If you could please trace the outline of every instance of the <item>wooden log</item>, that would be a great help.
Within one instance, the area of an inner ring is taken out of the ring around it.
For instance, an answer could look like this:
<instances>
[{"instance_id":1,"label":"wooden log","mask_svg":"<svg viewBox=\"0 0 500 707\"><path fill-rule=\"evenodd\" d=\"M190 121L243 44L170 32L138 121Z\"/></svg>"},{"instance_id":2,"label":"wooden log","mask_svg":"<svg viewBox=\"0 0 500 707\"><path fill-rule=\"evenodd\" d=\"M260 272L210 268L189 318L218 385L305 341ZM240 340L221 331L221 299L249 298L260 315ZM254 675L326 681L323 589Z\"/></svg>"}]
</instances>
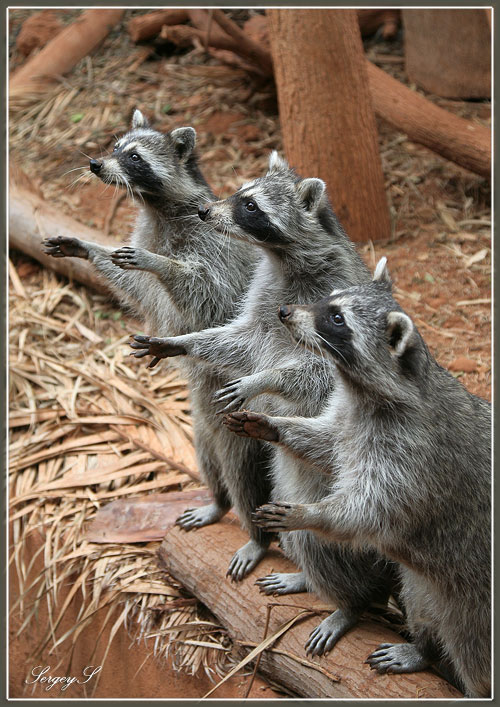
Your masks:
<instances>
[{"instance_id":1,"label":"wooden log","mask_svg":"<svg viewBox=\"0 0 500 707\"><path fill-rule=\"evenodd\" d=\"M274 547L255 570L241 583L231 583L225 576L229 561L236 549L244 544L248 538L232 519L226 517L222 522L191 532L187 537L185 532L176 527L169 530L164 539L159 552L160 564L185 587L203 602L227 629L230 635L242 647L252 647L263 640L268 604L275 604L271 611L268 632L269 637L283 624L297 616L302 609L318 610L325 606L313 595L304 593L281 597L265 597L254 585L255 579L273 571L282 572L297 571ZM311 698L458 698L461 694L441 678L429 671L411 674L391 675L378 675L364 663L368 654L382 642L402 642L401 638L379 623L366 619L341 639L331 653L312 666L304 651L304 645L310 632L328 612L324 612L321 616L307 616L292 627L269 648L262 653L259 669L261 673L284 685L300 696Z\"/></svg>"},{"instance_id":2,"label":"wooden log","mask_svg":"<svg viewBox=\"0 0 500 707\"><path fill-rule=\"evenodd\" d=\"M252 39L249 33L243 31L221 10L214 9L209 11L200 9L189 9L189 17L191 22L198 31L195 35L205 46L232 52L239 56L244 58L250 67L254 67L253 72L265 76L272 76L272 59L268 49Z\"/></svg>"},{"instance_id":3,"label":"wooden log","mask_svg":"<svg viewBox=\"0 0 500 707\"><path fill-rule=\"evenodd\" d=\"M320 177L327 183L331 200L340 221L354 241L383 240L390 237L390 221L378 143L377 129L366 77L366 63L355 10L267 10L285 153L290 162L303 177Z\"/></svg>"},{"instance_id":4,"label":"wooden log","mask_svg":"<svg viewBox=\"0 0 500 707\"><path fill-rule=\"evenodd\" d=\"M367 61L367 71L372 101L376 113L399 130L407 134L409 139L423 145L444 157L469 170L485 177L491 177L491 131L485 127L457 116L439 107L405 86L378 67Z\"/></svg>"},{"instance_id":5,"label":"wooden log","mask_svg":"<svg viewBox=\"0 0 500 707\"><path fill-rule=\"evenodd\" d=\"M491 96L491 29L488 23L486 14L483 8L475 8L403 9L403 14L406 72L409 80L428 91L440 96L459 99L486 98Z\"/></svg>"},{"instance_id":6,"label":"wooden log","mask_svg":"<svg viewBox=\"0 0 500 707\"><path fill-rule=\"evenodd\" d=\"M158 35L164 25L174 25L181 24L188 20L188 11L180 8L155 11L133 18L128 22L127 29L133 42L138 42Z\"/></svg>"},{"instance_id":7,"label":"wooden log","mask_svg":"<svg viewBox=\"0 0 500 707\"><path fill-rule=\"evenodd\" d=\"M15 98L33 90L39 90L55 79L69 72L78 62L95 48L107 35L111 29L122 17L124 13L124 9L92 9L84 12L75 21L62 31L35 56L20 67L11 78L9 84L9 98Z\"/></svg>"},{"instance_id":8,"label":"wooden log","mask_svg":"<svg viewBox=\"0 0 500 707\"><path fill-rule=\"evenodd\" d=\"M89 228L49 206L39 197L26 190L11 184L9 206L9 245L40 261L44 266L68 277L76 280L100 292L110 294L104 280L87 260L76 258L54 258L44 253L41 244L43 238L56 235L76 237L116 248L121 246L116 240L104 237L99 231Z\"/></svg>"},{"instance_id":9,"label":"wooden log","mask_svg":"<svg viewBox=\"0 0 500 707\"><path fill-rule=\"evenodd\" d=\"M26 58L33 50L42 48L60 32L64 27L57 15L53 10L44 10L30 15L23 23L16 40L16 47Z\"/></svg>"}]
</instances>

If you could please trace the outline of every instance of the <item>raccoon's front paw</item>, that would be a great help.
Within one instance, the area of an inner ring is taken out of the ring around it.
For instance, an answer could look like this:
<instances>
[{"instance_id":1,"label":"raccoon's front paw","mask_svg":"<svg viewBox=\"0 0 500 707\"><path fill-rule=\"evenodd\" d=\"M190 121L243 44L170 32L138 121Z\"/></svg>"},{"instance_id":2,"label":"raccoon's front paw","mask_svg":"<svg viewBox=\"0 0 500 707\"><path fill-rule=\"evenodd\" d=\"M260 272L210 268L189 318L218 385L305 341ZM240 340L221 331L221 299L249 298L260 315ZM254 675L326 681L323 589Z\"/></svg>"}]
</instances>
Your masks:
<instances>
[{"instance_id":1,"label":"raccoon's front paw","mask_svg":"<svg viewBox=\"0 0 500 707\"><path fill-rule=\"evenodd\" d=\"M262 414L245 411L234 412L224 416L222 422L229 430L240 436L274 442L279 441L279 434L268 416Z\"/></svg>"},{"instance_id":2,"label":"raccoon's front paw","mask_svg":"<svg viewBox=\"0 0 500 707\"><path fill-rule=\"evenodd\" d=\"M152 368L158 363L160 359L186 354L184 347L174 344L169 338L159 338L137 335L133 337L134 341L130 343L130 347L137 350L130 354L137 358L141 358L147 355L151 355L155 358L148 364L148 368Z\"/></svg>"},{"instance_id":3,"label":"raccoon's front paw","mask_svg":"<svg viewBox=\"0 0 500 707\"><path fill-rule=\"evenodd\" d=\"M270 532L284 532L298 529L303 527L301 523L302 515L300 504L290 504L277 502L267 504L260 507L252 514L252 522L256 525Z\"/></svg>"},{"instance_id":4,"label":"raccoon's front paw","mask_svg":"<svg viewBox=\"0 0 500 707\"><path fill-rule=\"evenodd\" d=\"M237 410L244 406L246 402L262 392L261 388L255 376L247 376L229 382L214 394L214 402L226 404L218 413L221 414Z\"/></svg>"},{"instance_id":5,"label":"raccoon's front paw","mask_svg":"<svg viewBox=\"0 0 500 707\"><path fill-rule=\"evenodd\" d=\"M112 252L110 256L113 264L124 269L138 269L138 250L130 246L124 246Z\"/></svg>"},{"instance_id":6,"label":"raccoon's front paw","mask_svg":"<svg viewBox=\"0 0 500 707\"><path fill-rule=\"evenodd\" d=\"M42 241L42 245L45 253L57 258L68 257L76 257L88 259L88 252L87 248L83 242L77 238L64 236L55 236L47 238Z\"/></svg>"}]
</instances>

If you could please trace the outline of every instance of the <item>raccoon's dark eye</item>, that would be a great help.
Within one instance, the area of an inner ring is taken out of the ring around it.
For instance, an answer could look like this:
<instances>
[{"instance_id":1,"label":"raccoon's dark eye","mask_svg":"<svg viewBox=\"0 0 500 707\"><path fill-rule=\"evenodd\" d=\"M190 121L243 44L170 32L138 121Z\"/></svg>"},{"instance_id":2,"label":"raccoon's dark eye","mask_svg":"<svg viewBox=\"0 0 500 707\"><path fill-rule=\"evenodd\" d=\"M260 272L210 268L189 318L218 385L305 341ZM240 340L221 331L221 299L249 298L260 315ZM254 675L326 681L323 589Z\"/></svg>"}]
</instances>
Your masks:
<instances>
[{"instance_id":1,"label":"raccoon's dark eye","mask_svg":"<svg viewBox=\"0 0 500 707\"><path fill-rule=\"evenodd\" d=\"M141 159L139 155L137 153L133 153L130 155L130 159L134 161L139 161Z\"/></svg>"},{"instance_id":2,"label":"raccoon's dark eye","mask_svg":"<svg viewBox=\"0 0 500 707\"><path fill-rule=\"evenodd\" d=\"M115 144L113 148L113 152L116 152L118 149L118 144Z\"/></svg>"},{"instance_id":3,"label":"raccoon's dark eye","mask_svg":"<svg viewBox=\"0 0 500 707\"><path fill-rule=\"evenodd\" d=\"M252 212L256 211L257 207L256 203L250 200L246 202L245 207L247 210L248 211Z\"/></svg>"},{"instance_id":4,"label":"raccoon's dark eye","mask_svg":"<svg viewBox=\"0 0 500 707\"><path fill-rule=\"evenodd\" d=\"M343 315L339 313L336 313L331 315L331 320L334 324L338 326L341 326L346 323Z\"/></svg>"}]
</instances>

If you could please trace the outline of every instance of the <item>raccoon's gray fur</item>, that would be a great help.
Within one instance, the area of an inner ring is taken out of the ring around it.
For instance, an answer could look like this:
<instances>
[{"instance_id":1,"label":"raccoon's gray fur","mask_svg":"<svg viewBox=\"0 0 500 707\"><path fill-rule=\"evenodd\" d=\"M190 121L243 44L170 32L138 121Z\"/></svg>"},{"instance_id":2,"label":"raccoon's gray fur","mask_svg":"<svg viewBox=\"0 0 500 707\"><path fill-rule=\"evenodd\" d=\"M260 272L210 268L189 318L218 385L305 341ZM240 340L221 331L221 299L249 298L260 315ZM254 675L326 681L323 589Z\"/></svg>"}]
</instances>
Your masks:
<instances>
[{"instance_id":1,"label":"raccoon's gray fur","mask_svg":"<svg viewBox=\"0 0 500 707\"><path fill-rule=\"evenodd\" d=\"M319 343L338 368L338 380L325 412L315 419L258 416L246 420L245 413L232 413L230 423L235 430L248 424L250 434L285 446L300 458L319 454L332 474L329 497L314 505L289 504L265 506L256 513L256 523L269 530L282 531L307 528L333 540L357 547L369 544L401 566L402 594L413 639L411 644L383 644L367 661L380 672L409 672L422 669L440 657L449 658L469 697L486 697L490 694L491 472L491 408L488 402L473 395L435 361L414 325L393 299L384 258L377 266L373 283L335 292L312 306L288 307L281 317L297 340Z\"/></svg>"},{"instance_id":2,"label":"raccoon's gray fur","mask_svg":"<svg viewBox=\"0 0 500 707\"><path fill-rule=\"evenodd\" d=\"M334 288L369 280L368 272L334 215L326 196L324 183L317 179L301 179L273 152L267 175L243 186L227 200L207 205L199 214L217 230L257 245L263 250L241 314L229 325L170 339L135 337L139 355L155 355L154 364L160 357L185 354L245 377L228 384L217 397L219 401L255 406L275 414L318 414L333 383L334 366L295 344L275 315L281 301L310 302ZM319 654L330 649L338 638L352 625L370 602L386 603L393 581L393 568L372 551L356 552L319 541L313 533L305 532L284 538L284 549L305 573L300 575L273 575L259 580L260 588L267 593L288 593L312 589L340 608L313 633L307 645L308 651ZM279 448L272 460L273 495L293 501L317 502L328 493L329 481L322 471L313 472L310 467ZM281 395L277 397L268 395L252 403L248 399L263 393Z\"/></svg>"},{"instance_id":3,"label":"raccoon's gray fur","mask_svg":"<svg viewBox=\"0 0 500 707\"><path fill-rule=\"evenodd\" d=\"M196 134L192 128L178 128L165 135L151 128L139 110L134 112L131 131L117 141L112 155L100 160L91 160L90 168L105 183L124 186L130 195L135 195L143 202L130 245L115 250L93 243L70 238L55 237L45 240L45 251L56 257L73 256L88 258L113 290L147 325L149 330L166 335L176 335L214 325L221 325L236 315L254 266L255 251L247 245L216 234L210 225L202 222L197 213L199 203L215 198L199 170L194 150ZM214 495L214 505L186 512L178 523L187 530L218 520L231 507L234 495L225 482L232 479L234 465L246 470L247 483L255 489L254 496L264 502L269 498L269 484L265 472L268 453L261 443L237 439L221 426L211 402L212 394L221 387L223 381L214 371L193 361L185 361L182 366L190 387L196 450L200 471ZM264 543L270 538L250 523L251 507L242 509L235 503L253 537Z\"/></svg>"}]
</instances>

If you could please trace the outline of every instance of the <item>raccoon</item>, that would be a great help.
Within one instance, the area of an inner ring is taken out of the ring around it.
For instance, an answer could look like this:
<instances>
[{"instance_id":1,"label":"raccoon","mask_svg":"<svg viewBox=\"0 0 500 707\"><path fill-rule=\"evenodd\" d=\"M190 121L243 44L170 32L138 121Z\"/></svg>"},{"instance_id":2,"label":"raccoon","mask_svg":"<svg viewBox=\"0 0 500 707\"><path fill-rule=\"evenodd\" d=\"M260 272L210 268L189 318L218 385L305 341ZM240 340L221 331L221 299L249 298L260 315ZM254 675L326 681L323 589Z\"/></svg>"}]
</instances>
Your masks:
<instances>
[{"instance_id":1,"label":"raccoon","mask_svg":"<svg viewBox=\"0 0 500 707\"><path fill-rule=\"evenodd\" d=\"M298 342L319 345L338 370L338 378L325 412L313 419L231 413L227 423L233 431L276 443L300 458L319 455L331 477L329 496L314 504L271 504L257 510L254 517L259 527L281 532L308 529L323 537L357 548L369 544L399 564L404 602L413 642L405 644L383 644L366 661L379 672L411 672L423 669L440 658L449 659L468 697L490 696L491 628L490 596L491 492L491 405L470 393L435 361L412 321L392 298L390 280L384 258L377 266L372 283L335 291L312 306L283 306L279 316Z\"/></svg>"},{"instance_id":2,"label":"raccoon","mask_svg":"<svg viewBox=\"0 0 500 707\"><path fill-rule=\"evenodd\" d=\"M337 220L327 199L324 183L318 179L300 179L276 153L271 154L267 175L243 186L230 198L200 207L200 217L221 233L229 232L233 237L258 246L262 252L241 314L227 326L167 339L136 336L133 345L137 356L153 355L152 367L163 357L184 355L210 363L220 370L236 373L241 377L225 386L215 399L225 404L224 410L244 403L250 410L255 405L271 414L311 416L319 413L334 382L334 366L296 344L275 316L281 301L311 302L332 289L369 280L369 273ZM313 654L326 653L357 620L362 611L372 602L385 604L394 586L395 574L392 566L372 551L356 552L322 541L307 531L283 539L284 551L303 569L302 573L270 575L257 581L260 589L266 593L284 594L311 589L340 608L317 628L305 646ZM312 466L292 457L280 447L273 456L271 472L275 497L297 502L317 502L329 492L329 480L322 470L311 471ZM263 394L258 402L250 399Z\"/></svg>"},{"instance_id":3,"label":"raccoon","mask_svg":"<svg viewBox=\"0 0 500 707\"><path fill-rule=\"evenodd\" d=\"M74 238L50 237L44 243L46 252L55 257L73 256L89 259L123 303L145 322L149 330L168 335L177 335L225 323L237 314L255 264L254 250L247 245L216 234L211 226L202 222L197 213L199 203L214 197L199 169L195 152L196 133L192 127L179 128L165 134L153 129L140 111L135 110L131 130L116 142L112 154L100 160L90 159L90 170L105 183L125 187L130 196L136 196L142 204L130 244L116 250ZM181 365L190 387L196 452L200 471L214 495L214 503L203 509L189 510L177 521L185 530L218 521L232 505L225 479L231 477L233 464L246 469L255 486L263 486L265 491L257 497L264 502L269 498L269 487L265 471L268 453L263 445L254 441L236 439L221 427L210 400L223 381L214 371L194 361L186 361ZM253 535L266 541L267 534L253 527Z\"/></svg>"}]
</instances>

